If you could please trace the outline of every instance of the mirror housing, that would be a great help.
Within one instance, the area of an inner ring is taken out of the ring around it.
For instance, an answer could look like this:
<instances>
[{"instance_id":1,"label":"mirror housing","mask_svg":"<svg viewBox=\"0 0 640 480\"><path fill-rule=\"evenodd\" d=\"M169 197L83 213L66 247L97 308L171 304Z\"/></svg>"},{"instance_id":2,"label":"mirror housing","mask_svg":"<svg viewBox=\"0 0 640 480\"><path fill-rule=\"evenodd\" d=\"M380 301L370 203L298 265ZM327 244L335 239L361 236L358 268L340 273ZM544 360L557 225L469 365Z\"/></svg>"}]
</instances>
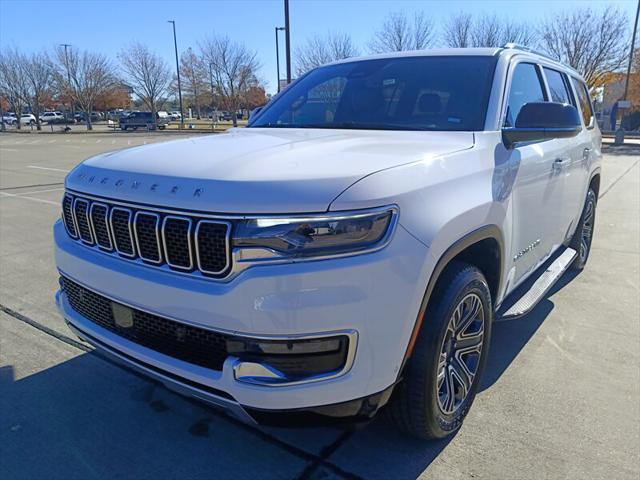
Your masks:
<instances>
[{"instance_id":1,"label":"mirror housing","mask_svg":"<svg viewBox=\"0 0 640 480\"><path fill-rule=\"evenodd\" d=\"M515 127L507 127L502 129L503 142L506 148L511 149L515 144L525 142L535 142L559 138L569 138L578 135L582 129L579 111L573 105L549 102L532 102L524 105L521 109L515 123Z\"/></svg>"}]
</instances>

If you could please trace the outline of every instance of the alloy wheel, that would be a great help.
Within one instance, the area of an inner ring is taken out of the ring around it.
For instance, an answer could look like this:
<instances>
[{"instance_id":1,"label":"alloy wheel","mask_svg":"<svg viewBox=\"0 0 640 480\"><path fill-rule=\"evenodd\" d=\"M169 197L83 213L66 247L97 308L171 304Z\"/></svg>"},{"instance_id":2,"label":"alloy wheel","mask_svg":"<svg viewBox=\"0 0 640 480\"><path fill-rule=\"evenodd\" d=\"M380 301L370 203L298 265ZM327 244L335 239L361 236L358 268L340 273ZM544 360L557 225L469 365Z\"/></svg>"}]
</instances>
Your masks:
<instances>
[{"instance_id":1,"label":"alloy wheel","mask_svg":"<svg viewBox=\"0 0 640 480\"><path fill-rule=\"evenodd\" d=\"M456 307L448 323L441 348L439 357L437 375L437 394L439 408L446 414L452 414L458 410L467 397L471 389L478 370L483 347L485 315L483 304L479 296L473 292L463 298Z\"/></svg>"},{"instance_id":2,"label":"alloy wheel","mask_svg":"<svg viewBox=\"0 0 640 480\"><path fill-rule=\"evenodd\" d=\"M595 208L595 202L589 195L585 208L583 223L580 239L580 259L584 262L588 255L592 239L593 231Z\"/></svg>"}]
</instances>

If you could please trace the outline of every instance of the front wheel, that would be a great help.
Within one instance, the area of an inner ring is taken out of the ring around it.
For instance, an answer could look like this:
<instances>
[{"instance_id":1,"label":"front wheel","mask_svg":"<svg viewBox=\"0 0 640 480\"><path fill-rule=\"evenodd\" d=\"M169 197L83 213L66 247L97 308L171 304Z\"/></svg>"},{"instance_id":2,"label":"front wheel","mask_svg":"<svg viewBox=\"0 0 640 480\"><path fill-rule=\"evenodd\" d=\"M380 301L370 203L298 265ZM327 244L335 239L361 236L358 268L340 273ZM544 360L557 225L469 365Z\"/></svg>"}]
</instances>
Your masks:
<instances>
[{"instance_id":1,"label":"front wheel","mask_svg":"<svg viewBox=\"0 0 640 480\"><path fill-rule=\"evenodd\" d=\"M578 225L569 246L578 252L577 259L572 263L572 268L579 271L583 270L586 265L590 252L595 224L595 220L597 201L597 197L595 191L589 187L581 216Z\"/></svg>"},{"instance_id":2,"label":"front wheel","mask_svg":"<svg viewBox=\"0 0 640 480\"><path fill-rule=\"evenodd\" d=\"M492 304L490 291L485 277L476 267L455 261L444 270L431 297L413 353L403 372L403 380L398 386L391 400L388 411L392 421L405 433L425 439L442 438L452 434L460 427L474 400L487 357L492 325Z\"/></svg>"}]
</instances>

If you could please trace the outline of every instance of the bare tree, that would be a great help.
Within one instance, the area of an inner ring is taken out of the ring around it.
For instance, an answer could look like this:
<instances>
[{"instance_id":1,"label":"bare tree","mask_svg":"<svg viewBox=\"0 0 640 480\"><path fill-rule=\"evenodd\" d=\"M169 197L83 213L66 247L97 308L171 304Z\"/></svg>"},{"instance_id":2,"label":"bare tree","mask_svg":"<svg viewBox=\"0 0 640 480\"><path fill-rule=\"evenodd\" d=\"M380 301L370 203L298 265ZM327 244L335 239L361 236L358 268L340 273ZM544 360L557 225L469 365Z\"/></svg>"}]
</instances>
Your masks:
<instances>
[{"instance_id":1,"label":"bare tree","mask_svg":"<svg viewBox=\"0 0 640 480\"><path fill-rule=\"evenodd\" d=\"M197 118L201 119L201 98L206 89L205 84L205 77L204 66L202 60L196 56L190 47L186 52L182 54L180 61L180 69L182 73L184 89L185 93L191 97L196 110Z\"/></svg>"},{"instance_id":2,"label":"bare tree","mask_svg":"<svg viewBox=\"0 0 640 480\"><path fill-rule=\"evenodd\" d=\"M87 130L93 130L91 116L97 99L115 84L115 75L111 62L102 54L85 51L81 52L75 49L71 49L67 52L61 47L57 47L56 52L58 67L54 75L55 80L60 90L68 96L78 105L85 116Z\"/></svg>"},{"instance_id":3,"label":"bare tree","mask_svg":"<svg viewBox=\"0 0 640 480\"><path fill-rule=\"evenodd\" d=\"M471 37L472 33L473 22L471 14L461 12L458 14L452 15L443 26L443 41L448 47L459 48L466 48L472 45Z\"/></svg>"},{"instance_id":4,"label":"bare tree","mask_svg":"<svg viewBox=\"0 0 640 480\"><path fill-rule=\"evenodd\" d=\"M627 30L628 20L625 14L616 9L610 7L599 13L595 12L589 8L574 10L562 13L546 20L541 28L541 45L549 54L577 70L585 79L590 89L594 89L602 86L607 73L615 71L621 67L627 58L628 53Z\"/></svg>"},{"instance_id":5,"label":"bare tree","mask_svg":"<svg viewBox=\"0 0 640 480\"><path fill-rule=\"evenodd\" d=\"M461 12L449 17L443 28L443 41L447 46L463 48L470 47L499 47L511 42L529 46L534 46L536 42L536 33L527 23L518 23L507 19L503 19L496 16L485 16L475 19L469 14Z\"/></svg>"},{"instance_id":6,"label":"bare tree","mask_svg":"<svg viewBox=\"0 0 640 480\"><path fill-rule=\"evenodd\" d=\"M232 112L233 125L237 127L237 111L241 106L243 97L249 88L257 86L258 82L256 73L260 65L256 58L256 53L247 49L245 45L232 41L229 37L223 36L209 37L200 44L200 50L205 63L211 67L211 73L216 90L221 100L228 110Z\"/></svg>"},{"instance_id":7,"label":"bare tree","mask_svg":"<svg viewBox=\"0 0 640 480\"><path fill-rule=\"evenodd\" d=\"M369 48L372 53L381 53L393 51L400 51L425 49L431 46L435 39L435 29L433 21L425 16L422 12L416 12L411 20L404 11L391 13L389 17L375 33L373 38L369 44Z\"/></svg>"},{"instance_id":8,"label":"bare tree","mask_svg":"<svg viewBox=\"0 0 640 480\"><path fill-rule=\"evenodd\" d=\"M353 57L359 55L358 51L349 35L335 32L329 32L323 36L317 35L311 38L301 47L296 50L296 74L300 76L312 69L324 64L343 59Z\"/></svg>"},{"instance_id":9,"label":"bare tree","mask_svg":"<svg viewBox=\"0 0 640 480\"><path fill-rule=\"evenodd\" d=\"M118 57L120 61L126 77L125 79L132 88L134 93L151 110L154 120L160 104L165 98L172 77L171 72L166 62L159 56L149 50L146 46L139 43L132 43L129 47L121 51Z\"/></svg>"},{"instance_id":10,"label":"bare tree","mask_svg":"<svg viewBox=\"0 0 640 480\"><path fill-rule=\"evenodd\" d=\"M50 97L53 84L53 68L50 60L47 54L43 52L41 53L34 53L28 56L22 56L23 74L26 85L27 94L24 100L30 108L36 119L37 130L41 130L40 116L43 108L44 102Z\"/></svg>"},{"instance_id":11,"label":"bare tree","mask_svg":"<svg viewBox=\"0 0 640 480\"><path fill-rule=\"evenodd\" d=\"M14 48L12 49L7 49L0 54L0 92L6 99L10 107L17 117L17 128L21 129L20 116L25 106L26 90L26 83L23 76L23 66L20 52Z\"/></svg>"}]
</instances>

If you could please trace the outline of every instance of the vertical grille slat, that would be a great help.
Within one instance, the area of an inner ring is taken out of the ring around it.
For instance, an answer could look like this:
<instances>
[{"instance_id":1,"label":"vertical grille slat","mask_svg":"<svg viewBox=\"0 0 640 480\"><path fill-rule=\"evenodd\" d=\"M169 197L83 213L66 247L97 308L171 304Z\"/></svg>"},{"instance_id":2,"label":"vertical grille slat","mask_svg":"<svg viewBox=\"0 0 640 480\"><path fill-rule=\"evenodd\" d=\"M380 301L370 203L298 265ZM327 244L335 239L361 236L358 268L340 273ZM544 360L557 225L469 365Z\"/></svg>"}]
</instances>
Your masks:
<instances>
[{"instance_id":1,"label":"vertical grille slat","mask_svg":"<svg viewBox=\"0 0 640 480\"><path fill-rule=\"evenodd\" d=\"M157 214L138 211L135 216L134 223L135 236L139 255L144 260L156 263L162 263L159 233L160 216Z\"/></svg>"},{"instance_id":2,"label":"vertical grille slat","mask_svg":"<svg viewBox=\"0 0 640 480\"><path fill-rule=\"evenodd\" d=\"M149 266L168 267L182 274L199 274L210 277L222 278L232 270L231 241L233 221L201 214L173 211L85 196L74 192L65 192L61 202L63 223L69 236L89 248L142 264L142 261Z\"/></svg>"},{"instance_id":3,"label":"vertical grille slat","mask_svg":"<svg viewBox=\"0 0 640 480\"><path fill-rule=\"evenodd\" d=\"M133 244L133 238L131 226L131 220L132 214L130 210L119 207L115 207L111 209L110 220L115 247L118 252L124 256L133 257L135 256L135 252Z\"/></svg>"},{"instance_id":4,"label":"vertical grille slat","mask_svg":"<svg viewBox=\"0 0 640 480\"><path fill-rule=\"evenodd\" d=\"M62 208L63 218L64 223L68 233L72 238L78 238L73 212L73 198L70 194L65 194L63 198Z\"/></svg>"},{"instance_id":5,"label":"vertical grille slat","mask_svg":"<svg viewBox=\"0 0 640 480\"><path fill-rule=\"evenodd\" d=\"M94 243L89 221L89 201L79 198L75 198L73 205L73 211L76 227L77 225L77 232L81 240L89 244L93 244Z\"/></svg>"},{"instance_id":6,"label":"vertical grille slat","mask_svg":"<svg viewBox=\"0 0 640 480\"><path fill-rule=\"evenodd\" d=\"M185 270L190 270L194 267L190 235L192 222L189 218L173 216L166 216L163 223L162 232L163 242L167 264L172 267Z\"/></svg>"},{"instance_id":7,"label":"vertical grille slat","mask_svg":"<svg viewBox=\"0 0 640 480\"><path fill-rule=\"evenodd\" d=\"M96 244L100 247L109 251L113 250L113 247L109 231L108 218L108 209L107 205L93 202L91 205L90 210L90 218Z\"/></svg>"},{"instance_id":8,"label":"vertical grille slat","mask_svg":"<svg viewBox=\"0 0 640 480\"><path fill-rule=\"evenodd\" d=\"M229 264L229 244L230 224L225 222L218 222L202 220L197 224L195 235L196 255L199 269L204 272L214 275L218 275L226 271Z\"/></svg>"}]
</instances>

